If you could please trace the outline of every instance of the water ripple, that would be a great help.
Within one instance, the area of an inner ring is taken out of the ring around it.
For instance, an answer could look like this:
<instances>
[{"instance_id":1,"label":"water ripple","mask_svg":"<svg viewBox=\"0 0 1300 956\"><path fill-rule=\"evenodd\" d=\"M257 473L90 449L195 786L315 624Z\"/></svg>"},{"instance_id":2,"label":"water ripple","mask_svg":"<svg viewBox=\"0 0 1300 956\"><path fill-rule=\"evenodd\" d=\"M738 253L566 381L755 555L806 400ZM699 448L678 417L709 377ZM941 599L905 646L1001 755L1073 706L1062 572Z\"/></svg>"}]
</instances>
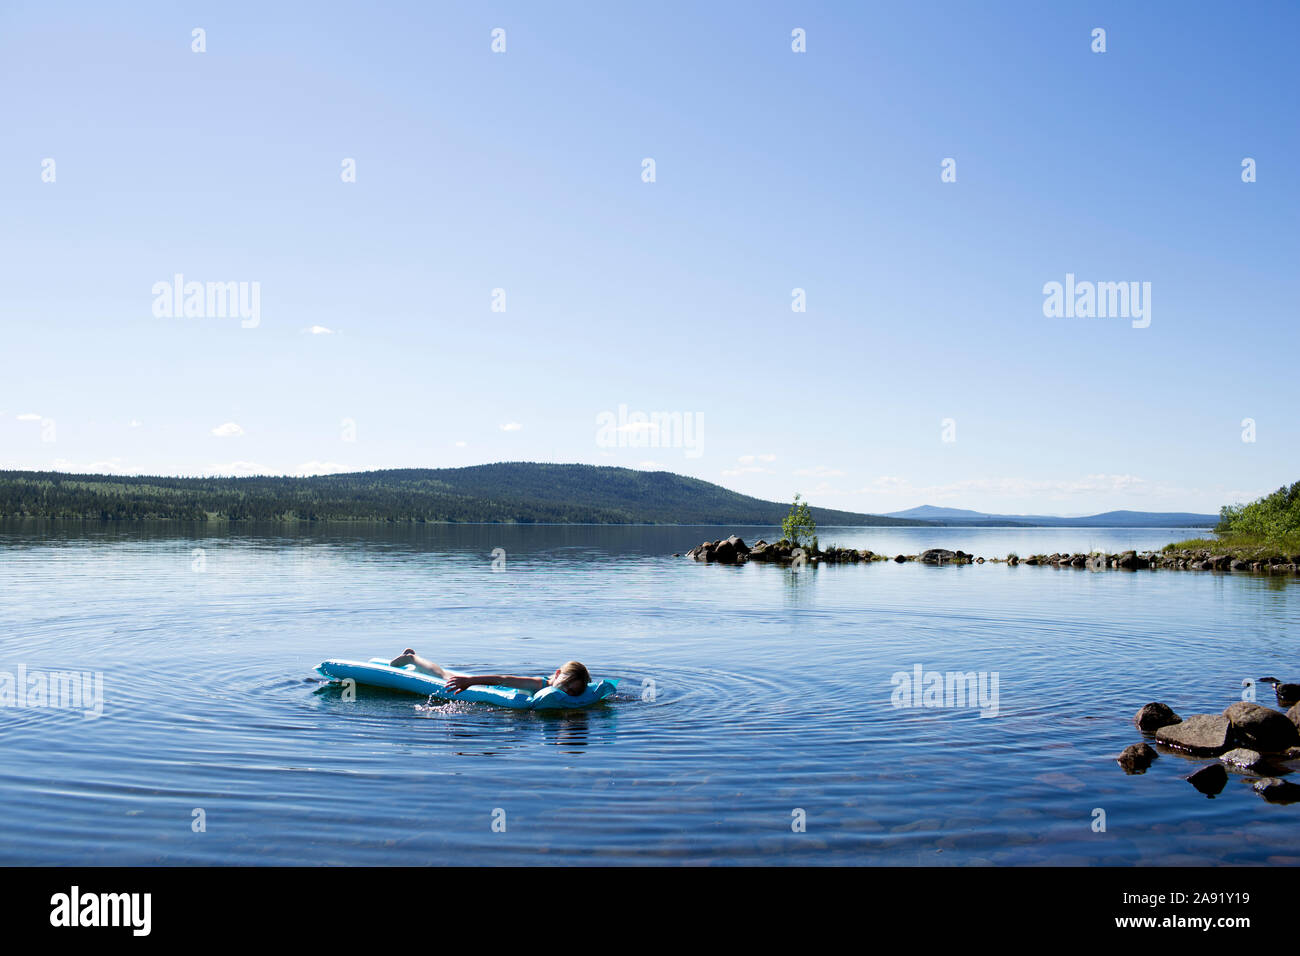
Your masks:
<instances>
[{"instance_id":1,"label":"water ripple","mask_svg":"<svg viewBox=\"0 0 1300 956\"><path fill-rule=\"evenodd\" d=\"M0 708L0 862L120 863L753 862L922 864L1187 861L1254 862L1300 852L1292 815L1236 785L1210 803L1180 780L1189 761L1167 754L1140 778L1119 773L1113 754L1138 738L1129 720L1138 703L1163 698L1183 712L1218 711L1240 694L1240 680L1296 661L1300 590L1292 583L1238 576L1092 574L1036 568L881 565L791 571L772 567L717 568L665 557L708 533L677 529L461 529L290 534L12 533L0 536L0 671L92 671L104 675L103 716L50 708ZM311 674L321 658L393 655L408 645L452 667L539 674L572 657L621 682L618 695L587 712L535 713L365 689L352 701ZM997 717L970 707L895 706L895 674L925 671L997 674ZM1125 823L1100 837L1087 826L1095 805ZM503 541L510 554L507 574L493 573L488 556ZM839 543L868 547L880 531L845 532ZM498 809L511 836L493 843ZM193 549L206 551L206 571L193 570Z\"/></svg>"}]
</instances>

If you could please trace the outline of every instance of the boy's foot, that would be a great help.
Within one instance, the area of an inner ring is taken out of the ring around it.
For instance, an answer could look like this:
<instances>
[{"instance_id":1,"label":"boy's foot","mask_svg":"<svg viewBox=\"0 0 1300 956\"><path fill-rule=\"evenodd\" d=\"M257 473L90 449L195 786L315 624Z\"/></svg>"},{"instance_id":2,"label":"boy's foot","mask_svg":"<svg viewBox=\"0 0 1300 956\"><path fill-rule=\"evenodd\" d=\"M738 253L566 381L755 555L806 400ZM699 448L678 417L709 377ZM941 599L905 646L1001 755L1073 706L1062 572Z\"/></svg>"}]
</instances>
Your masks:
<instances>
[{"instance_id":1,"label":"boy's foot","mask_svg":"<svg viewBox=\"0 0 1300 956\"><path fill-rule=\"evenodd\" d=\"M408 648L399 656L390 662L390 666L399 668L414 663L414 651Z\"/></svg>"}]
</instances>

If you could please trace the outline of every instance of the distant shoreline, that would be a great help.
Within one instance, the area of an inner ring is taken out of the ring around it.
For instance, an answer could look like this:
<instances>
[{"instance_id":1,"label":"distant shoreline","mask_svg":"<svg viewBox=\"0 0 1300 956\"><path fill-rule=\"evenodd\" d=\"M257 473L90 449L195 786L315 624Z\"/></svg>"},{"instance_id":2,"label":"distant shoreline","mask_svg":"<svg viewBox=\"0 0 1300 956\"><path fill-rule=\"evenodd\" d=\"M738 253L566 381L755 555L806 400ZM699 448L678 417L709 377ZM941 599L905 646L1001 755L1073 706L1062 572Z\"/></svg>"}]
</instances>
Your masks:
<instances>
[{"instance_id":1,"label":"distant shoreline","mask_svg":"<svg viewBox=\"0 0 1300 956\"><path fill-rule=\"evenodd\" d=\"M702 480L663 471L644 471L608 466L527 462L505 462L459 468L403 469L310 476L192 477L134 476L33 471L0 470L0 517L121 522L174 521L198 524L253 522L292 524L315 523L565 525L776 527L787 517L791 505L748 496ZM982 528L1093 527L1210 528L1217 518L1184 512L1114 511L1068 519L1042 515L940 514L927 518L845 511L809 505L810 518L820 527L961 527Z\"/></svg>"},{"instance_id":2,"label":"distant shoreline","mask_svg":"<svg viewBox=\"0 0 1300 956\"><path fill-rule=\"evenodd\" d=\"M767 529L780 528L780 522L739 523L735 522L554 522L532 521L441 521L421 519L257 518L231 518L219 517L201 518L159 517L125 518L85 516L17 515L0 513L0 521L45 521L90 523L127 526L152 523L169 524L193 524L213 527L223 525L363 525L394 526L398 525L452 527L463 526L552 527L609 527ZM917 522L909 525L839 524L818 525L820 529L852 530L909 529L969 531L1146 531L1213 530L1209 525L1005 525L988 524L968 525Z\"/></svg>"}]
</instances>

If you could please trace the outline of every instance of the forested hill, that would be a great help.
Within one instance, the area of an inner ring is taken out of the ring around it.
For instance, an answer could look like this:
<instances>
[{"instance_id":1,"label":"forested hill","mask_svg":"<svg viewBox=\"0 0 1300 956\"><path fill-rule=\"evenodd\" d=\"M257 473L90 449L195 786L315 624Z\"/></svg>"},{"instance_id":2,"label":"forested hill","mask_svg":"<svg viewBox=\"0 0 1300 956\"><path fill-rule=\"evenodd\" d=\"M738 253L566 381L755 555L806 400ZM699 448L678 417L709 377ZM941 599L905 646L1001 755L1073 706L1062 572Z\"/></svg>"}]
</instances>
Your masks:
<instances>
[{"instance_id":1,"label":"forested hill","mask_svg":"<svg viewBox=\"0 0 1300 956\"><path fill-rule=\"evenodd\" d=\"M776 525L789 513L790 505L741 495L711 483L666 472L650 472L605 466L513 462L452 469L402 469L307 477L178 478L72 474L0 470L0 516L140 520L345 520L361 521L645 524ZM930 522L811 508L818 525L924 525Z\"/></svg>"}]
</instances>

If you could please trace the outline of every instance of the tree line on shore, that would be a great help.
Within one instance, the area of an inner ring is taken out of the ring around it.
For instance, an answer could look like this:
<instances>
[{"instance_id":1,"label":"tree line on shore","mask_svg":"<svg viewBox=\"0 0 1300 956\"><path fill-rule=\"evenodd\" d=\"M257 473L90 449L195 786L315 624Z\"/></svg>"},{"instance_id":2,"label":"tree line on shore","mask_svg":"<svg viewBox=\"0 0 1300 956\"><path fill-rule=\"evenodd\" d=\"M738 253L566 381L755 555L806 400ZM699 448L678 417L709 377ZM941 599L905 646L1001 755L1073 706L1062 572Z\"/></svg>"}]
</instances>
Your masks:
<instances>
[{"instance_id":1,"label":"tree line on shore","mask_svg":"<svg viewBox=\"0 0 1300 956\"><path fill-rule=\"evenodd\" d=\"M1257 539L1265 541L1285 541L1300 538L1300 480L1288 486L1284 485L1275 492L1250 503L1224 506L1220 512L1220 521L1214 530L1222 535Z\"/></svg>"},{"instance_id":2,"label":"tree line on shore","mask_svg":"<svg viewBox=\"0 0 1300 956\"><path fill-rule=\"evenodd\" d=\"M112 475L72 475L54 472L0 471L0 516L112 520L251 521L360 521L493 523L690 524L777 525L789 506L741 495L714 484L670 473L597 466L516 462L451 469L406 469L304 477L278 476L228 477L143 477ZM819 521L837 524L917 525L923 522L812 508Z\"/></svg>"}]
</instances>

